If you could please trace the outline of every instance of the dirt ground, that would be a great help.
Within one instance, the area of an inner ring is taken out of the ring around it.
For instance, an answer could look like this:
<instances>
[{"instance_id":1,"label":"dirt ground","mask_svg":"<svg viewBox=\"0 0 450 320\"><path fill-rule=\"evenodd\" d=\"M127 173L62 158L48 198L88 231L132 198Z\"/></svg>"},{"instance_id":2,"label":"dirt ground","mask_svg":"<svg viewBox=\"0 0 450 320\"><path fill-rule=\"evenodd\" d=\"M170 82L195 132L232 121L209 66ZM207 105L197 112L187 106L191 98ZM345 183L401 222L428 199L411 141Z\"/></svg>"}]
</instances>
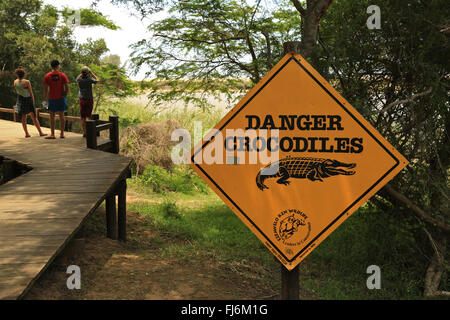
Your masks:
<instances>
[{"instance_id":1,"label":"dirt ground","mask_svg":"<svg viewBox=\"0 0 450 320\"><path fill-rule=\"evenodd\" d=\"M161 254L157 244L152 243L152 231L147 228L138 214L129 212L127 218L128 236L129 240L125 243L106 238L105 213L101 207L92 215L70 243L35 283L23 299L31 299L108 299L159 300L192 299L196 300L219 299L227 300L240 299L278 299L279 290L274 290L260 280L257 269L215 261L214 258L199 256L180 259ZM66 272L68 265L78 265L81 271L81 290L67 290L66 281L69 276ZM315 298L307 291L301 293L302 297L308 299Z\"/></svg>"}]
</instances>

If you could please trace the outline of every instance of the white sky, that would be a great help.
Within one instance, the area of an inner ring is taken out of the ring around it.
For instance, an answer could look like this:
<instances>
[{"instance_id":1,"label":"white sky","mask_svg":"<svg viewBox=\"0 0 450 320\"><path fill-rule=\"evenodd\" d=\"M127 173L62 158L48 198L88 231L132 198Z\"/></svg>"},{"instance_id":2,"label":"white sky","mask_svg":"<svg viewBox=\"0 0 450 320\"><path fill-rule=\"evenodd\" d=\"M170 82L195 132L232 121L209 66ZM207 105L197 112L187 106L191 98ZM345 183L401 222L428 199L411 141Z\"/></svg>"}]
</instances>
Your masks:
<instances>
[{"instance_id":1,"label":"white sky","mask_svg":"<svg viewBox=\"0 0 450 320\"><path fill-rule=\"evenodd\" d=\"M127 8L122 6L114 6L107 0L101 0L96 8L122 29L114 31L101 27L76 27L74 31L74 35L77 42L82 43L86 42L87 37L95 40L101 38L105 39L107 45L110 51L108 54L116 54L120 56L122 64L128 61L132 50L128 46L149 36L146 28L152 21L148 18L142 21L139 17L133 16ZM50 4L60 9L67 7L75 9L84 8L89 8L92 2L91 0L57 0L59 1L44 0L44 4ZM138 75L130 75L131 79L141 80L144 76L146 70L142 70ZM152 19L159 19L158 15L154 15Z\"/></svg>"}]
</instances>

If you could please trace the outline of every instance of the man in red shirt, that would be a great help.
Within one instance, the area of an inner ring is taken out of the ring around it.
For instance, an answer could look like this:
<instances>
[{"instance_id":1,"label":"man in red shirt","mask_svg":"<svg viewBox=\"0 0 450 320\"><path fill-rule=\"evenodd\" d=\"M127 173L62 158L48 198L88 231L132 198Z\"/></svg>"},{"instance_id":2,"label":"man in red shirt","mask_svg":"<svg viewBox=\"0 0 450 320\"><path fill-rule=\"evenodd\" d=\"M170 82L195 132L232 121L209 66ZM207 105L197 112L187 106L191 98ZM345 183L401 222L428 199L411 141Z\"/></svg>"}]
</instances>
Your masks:
<instances>
[{"instance_id":1,"label":"man in red shirt","mask_svg":"<svg viewBox=\"0 0 450 320\"><path fill-rule=\"evenodd\" d=\"M60 72L60 64L58 60L53 60L51 63L52 71L46 74L44 78L44 99L47 103L50 114L50 119L51 135L45 138L48 139L55 139L55 113L58 112L60 120L60 138L64 138L64 132L65 120L64 113L67 109L66 97L68 93L69 89L68 85L69 81L67 77L64 73Z\"/></svg>"}]
</instances>

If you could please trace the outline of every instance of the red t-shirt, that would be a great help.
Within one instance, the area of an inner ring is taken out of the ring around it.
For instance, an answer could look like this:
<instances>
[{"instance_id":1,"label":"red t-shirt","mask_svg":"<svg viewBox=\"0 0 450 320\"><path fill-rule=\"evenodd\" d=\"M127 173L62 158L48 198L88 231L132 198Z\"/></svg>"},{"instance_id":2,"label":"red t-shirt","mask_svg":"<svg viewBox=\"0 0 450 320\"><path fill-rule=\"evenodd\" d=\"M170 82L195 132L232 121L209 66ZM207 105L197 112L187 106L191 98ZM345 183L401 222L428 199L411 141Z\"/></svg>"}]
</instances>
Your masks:
<instances>
[{"instance_id":1,"label":"red t-shirt","mask_svg":"<svg viewBox=\"0 0 450 320\"><path fill-rule=\"evenodd\" d=\"M69 80L65 74L61 72L57 71L53 71L46 74L43 82L49 86L50 90L48 99L51 100L57 100L63 98L64 86L65 83L69 83Z\"/></svg>"}]
</instances>

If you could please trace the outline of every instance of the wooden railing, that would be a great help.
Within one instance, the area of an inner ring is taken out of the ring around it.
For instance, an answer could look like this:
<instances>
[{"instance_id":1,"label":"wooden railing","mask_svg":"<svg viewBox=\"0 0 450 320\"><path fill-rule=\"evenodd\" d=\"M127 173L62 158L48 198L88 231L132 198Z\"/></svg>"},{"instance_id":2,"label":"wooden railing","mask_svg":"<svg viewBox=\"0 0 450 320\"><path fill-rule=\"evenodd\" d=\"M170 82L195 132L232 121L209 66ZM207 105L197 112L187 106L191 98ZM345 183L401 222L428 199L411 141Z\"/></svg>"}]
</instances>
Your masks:
<instances>
[{"instance_id":1,"label":"wooden railing","mask_svg":"<svg viewBox=\"0 0 450 320\"><path fill-rule=\"evenodd\" d=\"M118 116L109 116L109 121L100 120L98 114L92 114L91 120L86 120L86 125L87 137L86 135L87 148L95 149L117 154L119 153L119 133ZM109 141L98 145L97 137L100 137L100 131L109 130ZM64 128L67 128L69 122L81 122L81 118L74 116L65 116L66 123ZM14 122L18 120L13 108L4 108L0 107L0 113L13 113ZM50 119L50 114L42 112L40 108L36 108L36 116L41 118Z\"/></svg>"},{"instance_id":2,"label":"wooden railing","mask_svg":"<svg viewBox=\"0 0 450 320\"><path fill-rule=\"evenodd\" d=\"M13 118L16 123L17 120L17 116L14 110L14 108L6 108L0 107L0 112L7 113L11 113L13 114Z\"/></svg>"},{"instance_id":3,"label":"wooden railing","mask_svg":"<svg viewBox=\"0 0 450 320\"><path fill-rule=\"evenodd\" d=\"M0 113L9 113L13 114L13 117L14 121L17 121L21 119L17 119L17 115L14 110L14 106L13 108L6 108L0 107ZM41 118L50 119L50 115L51 114L42 112L43 109L39 108L36 108L36 115L39 119L40 116ZM81 121L80 117L72 116L65 116L66 124L66 128L67 126L67 122L81 122Z\"/></svg>"},{"instance_id":4,"label":"wooden railing","mask_svg":"<svg viewBox=\"0 0 450 320\"><path fill-rule=\"evenodd\" d=\"M86 120L86 129L87 137L86 135L87 148L95 149L113 153L118 154L119 152L119 125L118 116L109 116L109 121L98 120L98 115L93 114L92 116L93 120ZM109 130L109 141L105 143L99 145L97 139L100 134L100 132L105 130Z\"/></svg>"},{"instance_id":5,"label":"wooden railing","mask_svg":"<svg viewBox=\"0 0 450 320\"><path fill-rule=\"evenodd\" d=\"M48 113L41 112L42 109L40 108L36 108L36 113L37 117L45 118L46 119L50 119L50 114ZM81 118L79 117L73 116L69 116L65 115L66 125L67 128L67 122L81 122ZM57 116L56 119L58 118Z\"/></svg>"}]
</instances>

